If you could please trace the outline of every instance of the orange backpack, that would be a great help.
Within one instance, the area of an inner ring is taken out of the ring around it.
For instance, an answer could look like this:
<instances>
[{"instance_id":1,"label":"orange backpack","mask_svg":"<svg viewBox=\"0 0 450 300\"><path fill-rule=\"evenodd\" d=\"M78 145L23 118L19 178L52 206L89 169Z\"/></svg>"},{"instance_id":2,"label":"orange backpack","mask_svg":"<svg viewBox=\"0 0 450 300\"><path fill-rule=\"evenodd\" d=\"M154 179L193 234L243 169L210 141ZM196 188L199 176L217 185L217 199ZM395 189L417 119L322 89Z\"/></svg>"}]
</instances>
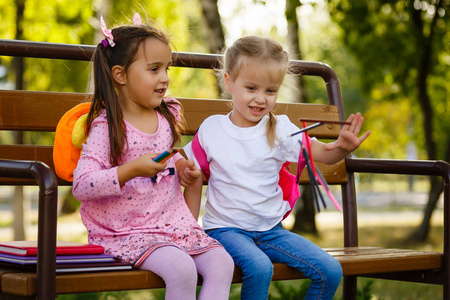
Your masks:
<instances>
[{"instance_id":1,"label":"orange backpack","mask_svg":"<svg viewBox=\"0 0 450 300\"><path fill-rule=\"evenodd\" d=\"M73 180L73 172L77 165L78 160L81 154L82 145L85 141L87 137L85 131L86 119L90 109L91 103L82 103L74 107L65 113L57 124L55 135L53 151L53 158L56 174L62 179L72 182Z\"/></svg>"}]
</instances>

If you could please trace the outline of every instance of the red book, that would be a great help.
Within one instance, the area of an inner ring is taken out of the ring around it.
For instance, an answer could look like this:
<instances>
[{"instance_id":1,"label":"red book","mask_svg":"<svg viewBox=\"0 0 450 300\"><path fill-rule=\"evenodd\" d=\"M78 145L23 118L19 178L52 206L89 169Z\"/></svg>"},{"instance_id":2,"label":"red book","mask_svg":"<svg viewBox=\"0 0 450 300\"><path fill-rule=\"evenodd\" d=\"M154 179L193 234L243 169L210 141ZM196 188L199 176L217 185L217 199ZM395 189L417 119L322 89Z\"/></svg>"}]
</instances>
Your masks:
<instances>
[{"instance_id":1,"label":"red book","mask_svg":"<svg viewBox=\"0 0 450 300\"><path fill-rule=\"evenodd\" d=\"M99 254L104 253L104 248L99 245L88 244L75 242L61 241L57 241L56 254L59 255L66 255L89 254ZM37 241L0 241L0 252L4 253L13 254L24 256L28 256L37 255Z\"/></svg>"}]
</instances>

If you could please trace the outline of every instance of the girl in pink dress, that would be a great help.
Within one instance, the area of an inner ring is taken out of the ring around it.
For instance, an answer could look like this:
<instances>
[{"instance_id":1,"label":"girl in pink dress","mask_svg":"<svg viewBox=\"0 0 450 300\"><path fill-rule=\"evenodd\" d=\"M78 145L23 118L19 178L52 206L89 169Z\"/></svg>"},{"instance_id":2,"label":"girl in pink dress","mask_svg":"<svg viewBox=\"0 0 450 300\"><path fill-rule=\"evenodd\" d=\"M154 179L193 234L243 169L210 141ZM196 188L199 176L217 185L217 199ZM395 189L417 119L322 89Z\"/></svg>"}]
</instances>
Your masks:
<instances>
[{"instance_id":1,"label":"girl in pink dress","mask_svg":"<svg viewBox=\"0 0 450 300\"><path fill-rule=\"evenodd\" d=\"M180 185L184 185L186 198L199 196L193 186L201 184L200 171L191 160L186 160L179 154L160 164L152 159L163 151L170 149L181 140L182 119L179 101L163 98L170 82L167 72L172 55L168 37L161 31L135 20L135 25L121 26L108 30L101 19L103 33L106 37L97 47L93 56L94 92L87 122L88 137L74 173L73 195L81 202L80 214L87 229L89 243L102 245L108 253L113 254L122 260L133 263L136 268L149 270L162 277L166 284L166 299L196 299L197 273L203 277L203 285L198 299L228 299L234 267L233 260L219 243L205 234L189 210Z\"/></svg>"}]
</instances>

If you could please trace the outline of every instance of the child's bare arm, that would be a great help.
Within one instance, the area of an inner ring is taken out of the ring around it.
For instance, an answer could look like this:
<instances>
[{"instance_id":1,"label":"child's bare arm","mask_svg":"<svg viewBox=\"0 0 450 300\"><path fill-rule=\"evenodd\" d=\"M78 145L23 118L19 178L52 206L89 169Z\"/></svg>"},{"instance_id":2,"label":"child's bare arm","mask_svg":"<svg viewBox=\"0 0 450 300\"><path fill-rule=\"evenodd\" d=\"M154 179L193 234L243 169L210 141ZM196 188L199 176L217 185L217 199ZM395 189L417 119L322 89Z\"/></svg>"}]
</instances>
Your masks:
<instances>
[{"instance_id":1,"label":"child's bare arm","mask_svg":"<svg viewBox=\"0 0 450 300\"><path fill-rule=\"evenodd\" d=\"M202 190L203 182L203 177L202 173L195 165L194 161L190 159L188 160L183 159L179 159L176 163L177 171L179 176L180 184L185 187L184 194L185 200L188 207L195 219L198 220L199 215L200 211Z\"/></svg>"},{"instance_id":2,"label":"child's bare arm","mask_svg":"<svg viewBox=\"0 0 450 300\"><path fill-rule=\"evenodd\" d=\"M184 194L185 200L188 207L195 219L198 221L199 215L200 213L201 201L203 182L203 175L196 180L196 182L187 187L185 187Z\"/></svg>"}]
</instances>

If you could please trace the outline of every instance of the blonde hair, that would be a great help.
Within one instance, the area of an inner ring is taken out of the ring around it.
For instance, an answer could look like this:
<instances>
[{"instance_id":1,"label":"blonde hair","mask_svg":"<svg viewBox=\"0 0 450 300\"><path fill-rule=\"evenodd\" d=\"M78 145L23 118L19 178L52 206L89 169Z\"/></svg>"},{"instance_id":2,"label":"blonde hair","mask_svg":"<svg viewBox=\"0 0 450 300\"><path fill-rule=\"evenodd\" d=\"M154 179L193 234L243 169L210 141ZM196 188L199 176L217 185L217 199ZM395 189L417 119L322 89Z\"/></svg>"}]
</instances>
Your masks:
<instances>
[{"instance_id":1,"label":"blonde hair","mask_svg":"<svg viewBox=\"0 0 450 300\"><path fill-rule=\"evenodd\" d=\"M282 79L287 72L288 74L289 58L288 54L280 44L271 38L255 36L246 36L235 41L232 46L231 46L225 50L221 64L221 69L217 70L218 76L221 80L221 85L224 86L224 74L227 73L233 81L236 79L239 73L239 71L247 62L247 58L257 58L266 63L273 62L279 67L279 75ZM276 133L276 120L275 115L271 112L268 113L269 119L266 129L266 134L268 142L271 147L275 147L275 141L278 140Z\"/></svg>"}]
</instances>

